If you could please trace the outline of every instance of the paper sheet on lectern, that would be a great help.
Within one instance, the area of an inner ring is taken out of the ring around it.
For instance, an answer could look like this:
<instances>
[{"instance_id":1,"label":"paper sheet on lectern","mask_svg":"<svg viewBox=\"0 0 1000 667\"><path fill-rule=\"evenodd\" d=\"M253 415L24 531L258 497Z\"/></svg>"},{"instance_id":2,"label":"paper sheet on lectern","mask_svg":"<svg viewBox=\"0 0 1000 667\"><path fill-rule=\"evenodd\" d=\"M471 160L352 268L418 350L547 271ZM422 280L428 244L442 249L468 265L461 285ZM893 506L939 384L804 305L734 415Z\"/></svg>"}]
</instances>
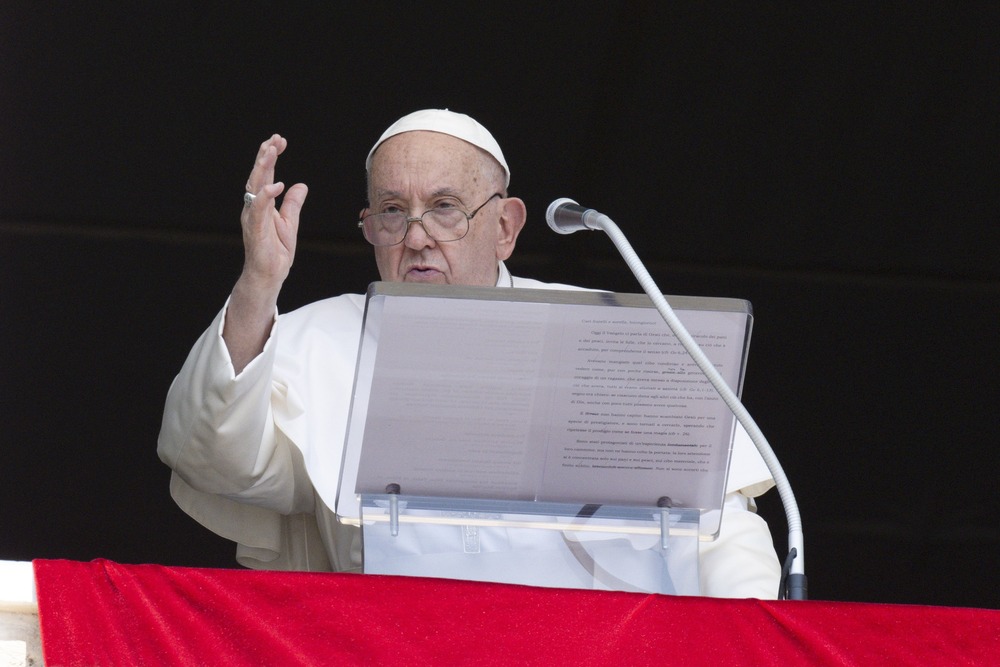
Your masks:
<instances>
[{"instance_id":1,"label":"paper sheet on lectern","mask_svg":"<svg viewBox=\"0 0 1000 667\"><path fill-rule=\"evenodd\" d=\"M668 495L675 505L713 509L721 507L734 424L732 414L645 296L584 292L455 288L442 293L426 288L416 296L391 293L393 286L377 283L370 294L346 449L341 500L359 493L384 493L387 483L399 483L403 494L536 501L649 505ZM676 313L732 388L740 389L750 321L749 304L739 300L671 297ZM348 501L337 513L357 505Z\"/></svg>"}]
</instances>

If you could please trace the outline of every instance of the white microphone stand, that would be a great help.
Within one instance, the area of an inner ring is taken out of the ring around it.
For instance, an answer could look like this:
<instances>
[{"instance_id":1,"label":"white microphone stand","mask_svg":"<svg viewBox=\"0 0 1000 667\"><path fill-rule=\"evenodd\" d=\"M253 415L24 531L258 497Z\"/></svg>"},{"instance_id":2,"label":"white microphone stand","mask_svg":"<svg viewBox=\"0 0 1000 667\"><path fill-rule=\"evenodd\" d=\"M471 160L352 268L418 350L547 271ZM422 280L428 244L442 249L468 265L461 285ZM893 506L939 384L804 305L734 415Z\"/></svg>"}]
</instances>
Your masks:
<instances>
[{"instance_id":1,"label":"white microphone stand","mask_svg":"<svg viewBox=\"0 0 1000 667\"><path fill-rule=\"evenodd\" d=\"M773 477L786 514L788 529L788 556L783 568L779 599L807 600L807 582L804 570L804 547L801 520L792 489L776 456L763 434L749 413L679 320L618 226L607 216L592 209L582 210L573 200L562 198L551 203L547 210L546 219L555 232L564 234L584 228L604 231L610 238L669 327L714 387L749 435ZM580 225L559 227L555 221L558 214L557 209L571 204L575 215L580 215Z\"/></svg>"}]
</instances>

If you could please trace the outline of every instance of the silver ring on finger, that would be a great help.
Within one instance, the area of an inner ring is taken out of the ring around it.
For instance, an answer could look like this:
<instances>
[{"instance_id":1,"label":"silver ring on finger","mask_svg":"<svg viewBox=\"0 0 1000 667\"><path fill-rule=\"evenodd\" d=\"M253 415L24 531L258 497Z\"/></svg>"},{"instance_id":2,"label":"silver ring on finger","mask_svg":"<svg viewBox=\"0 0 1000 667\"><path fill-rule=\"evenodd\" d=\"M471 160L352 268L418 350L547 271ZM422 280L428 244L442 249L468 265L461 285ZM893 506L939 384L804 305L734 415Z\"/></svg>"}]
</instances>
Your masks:
<instances>
[{"instance_id":1,"label":"silver ring on finger","mask_svg":"<svg viewBox=\"0 0 1000 667\"><path fill-rule=\"evenodd\" d=\"M245 208L250 208L252 204L256 197L257 196L247 191L244 195L243 199Z\"/></svg>"}]
</instances>

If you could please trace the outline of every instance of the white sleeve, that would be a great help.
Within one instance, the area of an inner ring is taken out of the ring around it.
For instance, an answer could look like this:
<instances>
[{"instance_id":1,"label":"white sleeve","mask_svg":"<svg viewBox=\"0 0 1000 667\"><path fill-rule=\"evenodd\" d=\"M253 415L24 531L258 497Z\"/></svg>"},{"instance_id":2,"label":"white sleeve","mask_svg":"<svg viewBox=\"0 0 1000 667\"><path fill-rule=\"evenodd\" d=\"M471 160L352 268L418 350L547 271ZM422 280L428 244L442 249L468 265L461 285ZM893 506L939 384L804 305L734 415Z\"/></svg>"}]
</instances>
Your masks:
<instances>
[{"instance_id":1,"label":"white sleeve","mask_svg":"<svg viewBox=\"0 0 1000 667\"><path fill-rule=\"evenodd\" d=\"M272 392L271 370L274 366L276 323L262 353L236 376L222 334L226 312L225 307L197 342L168 392L158 443L158 454L186 486L196 491L286 514L311 510L314 499L302 466L286 439L276 432L270 403Z\"/></svg>"},{"instance_id":2,"label":"white sleeve","mask_svg":"<svg viewBox=\"0 0 1000 667\"><path fill-rule=\"evenodd\" d=\"M741 424L737 423L730 466L729 476L726 489L727 493L738 492L749 498L760 496L775 485L773 478L767 466L749 435Z\"/></svg>"},{"instance_id":3,"label":"white sleeve","mask_svg":"<svg viewBox=\"0 0 1000 667\"><path fill-rule=\"evenodd\" d=\"M777 598L780 578L780 566L773 544L771 534L765 521L755 513L749 510L747 497L739 493L731 493L726 496L719 537L715 541L700 543L699 552L701 595L713 597L773 599Z\"/></svg>"}]
</instances>

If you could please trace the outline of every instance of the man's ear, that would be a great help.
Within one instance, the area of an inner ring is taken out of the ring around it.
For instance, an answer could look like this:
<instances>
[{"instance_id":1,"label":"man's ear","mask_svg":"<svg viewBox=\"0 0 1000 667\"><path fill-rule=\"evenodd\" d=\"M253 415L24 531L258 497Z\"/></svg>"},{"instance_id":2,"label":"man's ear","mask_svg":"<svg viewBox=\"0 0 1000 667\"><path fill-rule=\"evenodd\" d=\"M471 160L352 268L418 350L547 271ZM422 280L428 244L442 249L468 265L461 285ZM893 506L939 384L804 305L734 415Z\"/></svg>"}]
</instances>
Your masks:
<instances>
[{"instance_id":1,"label":"man's ear","mask_svg":"<svg viewBox=\"0 0 1000 667\"><path fill-rule=\"evenodd\" d=\"M501 201L500 219L498 223L500 227L498 234L496 246L497 258L502 261L508 259L513 252L517 238L526 221L526 206L520 198L506 198Z\"/></svg>"}]
</instances>

